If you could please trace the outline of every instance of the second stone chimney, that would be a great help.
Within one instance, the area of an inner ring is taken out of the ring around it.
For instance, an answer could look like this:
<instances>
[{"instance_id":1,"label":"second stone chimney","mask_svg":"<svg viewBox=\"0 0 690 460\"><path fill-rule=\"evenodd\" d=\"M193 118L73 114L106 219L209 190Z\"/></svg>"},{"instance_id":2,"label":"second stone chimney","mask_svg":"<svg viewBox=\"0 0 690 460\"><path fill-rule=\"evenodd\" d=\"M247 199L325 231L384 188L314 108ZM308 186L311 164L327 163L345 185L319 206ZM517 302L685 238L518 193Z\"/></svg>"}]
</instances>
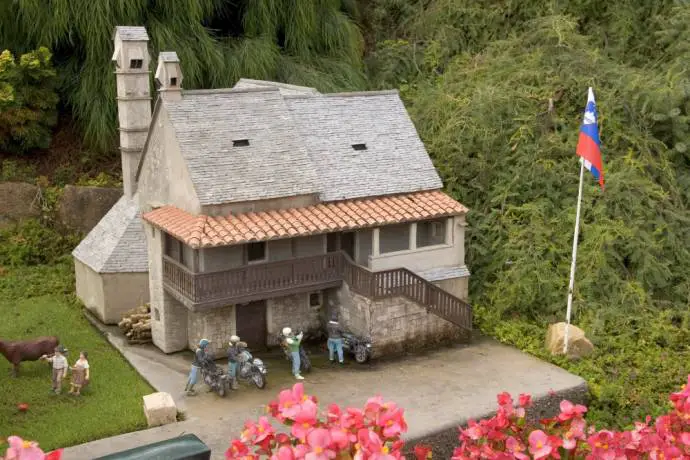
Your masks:
<instances>
[{"instance_id":1,"label":"second stone chimney","mask_svg":"<svg viewBox=\"0 0 690 460\"><path fill-rule=\"evenodd\" d=\"M122 165L123 186L125 196L131 198L136 191L136 173L151 121L151 102L149 70L148 36L145 27L133 27L117 26L113 37L115 49L112 59L116 66L117 99Z\"/></svg>"},{"instance_id":2,"label":"second stone chimney","mask_svg":"<svg viewBox=\"0 0 690 460\"><path fill-rule=\"evenodd\" d=\"M155 77L158 88L159 96L165 100L180 100L182 97L182 85L183 76L181 71L180 62L176 52L161 52L158 57L158 64Z\"/></svg>"}]
</instances>

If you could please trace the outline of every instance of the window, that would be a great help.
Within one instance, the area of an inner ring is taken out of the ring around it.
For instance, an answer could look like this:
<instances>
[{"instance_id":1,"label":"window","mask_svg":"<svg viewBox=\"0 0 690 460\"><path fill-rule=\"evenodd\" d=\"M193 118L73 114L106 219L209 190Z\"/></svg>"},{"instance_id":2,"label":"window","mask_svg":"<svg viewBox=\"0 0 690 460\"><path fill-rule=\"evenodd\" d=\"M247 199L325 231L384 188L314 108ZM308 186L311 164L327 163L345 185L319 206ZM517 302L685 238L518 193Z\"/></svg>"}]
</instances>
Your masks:
<instances>
[{"instance_id":1,"label":"window","mask_svg":"<svg viewBox=\"0 0 690 460\"><path fill-rule=\"evenodd\" d=\"M166 233L164 242L165 248L164 247L165 255L169 257L173 260L188 267L187 263L190 262L187 258L187 248L188 248L185 244Z\"/></svg>"},{"instance_id":2,"label":"window","mask_svg":"<svg viewBox=\"0 0 690 460\"><path fill-rule=\"evenodd\" d=\"M410 224L398 224L381 227L379 231L379 250L381 254L399 251L408 250L410 241Z\"/></svg>"},{"instance_id":3,"label":"window","mask_svg":"<svg viewBox=\"0 0 690 460\"><path fill-rule=\"evenodd\" d=\"M446 231L447 219L441 219L439 220L423 221L417 223L417 247L421 247L444 244L446 243Z\"/></svg>"},{"instance_id":4,"label":"window","mask_svg":"<svg viewBox=\"0 0 690 460\"><path fill-rule=\"evenodd\" d=\"M250 144L248 139L241 139L239 140L233 140L233 147L242 147L249 146Z\"/></svg>"},{"instance_id":5,"label":"window","mask_svg":"<svg viewBox=\"0 0 690 460\"><path fill-rule=\"evenodd\" d=\"M266 258L266 242L255 242L247 244L247 259L248 263L264 261Z\"/></svg>"},{"instance_id":6,"label":"window","mask_svg":"<svg viewBox=\"0 0 690 460\"><path fill-rule=\"evenodd\" d=\"M362 143L358 143L360 144L352 144L352 148L357 151L367 150L367 148L366 144Z\"/></svg>"},{"instance_id":7,"label":"window","mask_svg":"<svg viewBox=\"0 0 690 460\"><path fill-rule=\"evenodd\" d=\"M321 292L315 292L315 293L311 293L309 296L309 304L311 307L315 307L323 305L322 304Z\"/></svg>"},{"instance_id":8,"label":"window","mask_svg":"<svg viewBox=\"0 0 690 460\"><path fill-rule=\"evenodd\" d=\"M141 59L131 59L130 62L130 68L133 69L141 69L143 65L143 60Z\"/></svg>"},{"instance_id":9,"label":"window","mask_svg":"<svg viewBox=\"0 0 690 460\"><path fill-rule=\"evenodd\" d=\"M337 234L335 233L328 233L326 236L326 252L328 253L335 252L338 250L337 245Z\"/></svg>"},{"instance_id":10,"label":"window","mask_svg":"<svg viewBox=\"0 0 690 460\"><path fill-rule=\"evenodd\" d=\"M177 79L176 77L172 77L170 80L170 85L174 87L175 86L177 86Z\"/></svg>"}]
</instances>

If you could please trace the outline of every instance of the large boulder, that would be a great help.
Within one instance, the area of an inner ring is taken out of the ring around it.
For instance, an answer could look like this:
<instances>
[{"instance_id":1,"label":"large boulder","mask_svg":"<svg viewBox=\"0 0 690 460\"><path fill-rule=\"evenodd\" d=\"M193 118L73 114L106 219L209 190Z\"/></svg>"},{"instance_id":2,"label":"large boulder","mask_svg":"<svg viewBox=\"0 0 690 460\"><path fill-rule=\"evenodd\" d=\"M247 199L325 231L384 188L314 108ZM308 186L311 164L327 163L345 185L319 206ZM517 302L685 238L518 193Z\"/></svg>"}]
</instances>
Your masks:
<instances>
[{"instance_id":1,"label":"large boulder","mask_svg":"<svg viewBox=\"0 0 690 460\"><path fill-rule=\"evenodd\" d=\"M94 227L119 199L122 195L122 190L118 188L112 188L66 185L60 200L58 213L61 222L67 227L87 233Z\"/></svg>"},{"instance_id":2,"label":"large boulder","mask_svg":"<svg viewBox=\"0 0 690 460\"><path fill-rule=\"evenodd\" d=\"M0 184L0 223L8 224L28 218L41 216L41 201L38 196L39 190L37 186L28 183L20 182L4 182Z\"/></svg>"},{"instance_id":3,"label":"large boulder","mask_svg":"<svg viewBox=\"0 0 690 460\"><path fill-rule=\"evenodd\" d=\"M176 422L177 418L177 409L174 401L171 395L165 392L157 392L143 397L144 409L146 419L149 427L159 426Z\"/></svg>"},{"instance_id":4,"label":"large boulder","mask_svg":"<svg viewBox=\"0 0 690 460\"><path fill-rule=\"evenodd\" d=\"M568 351L567 356L572 359L579 359L589 355L594 351L594 345L587 339L583 330L571 324L569 327L568 344ZM549 326L546 337L546 349L553 355L562 355L564 350L566 323L560 322Z\"/></svg>"}]
</instances>

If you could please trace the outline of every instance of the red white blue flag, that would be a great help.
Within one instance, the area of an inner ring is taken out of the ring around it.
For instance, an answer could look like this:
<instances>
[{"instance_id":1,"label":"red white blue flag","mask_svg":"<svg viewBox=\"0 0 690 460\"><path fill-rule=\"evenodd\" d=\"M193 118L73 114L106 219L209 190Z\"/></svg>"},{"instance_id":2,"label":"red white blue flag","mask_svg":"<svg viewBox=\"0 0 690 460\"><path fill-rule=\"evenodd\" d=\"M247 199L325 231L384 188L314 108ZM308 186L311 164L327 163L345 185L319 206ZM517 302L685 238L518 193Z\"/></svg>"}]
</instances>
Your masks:
<instances>
[{"instance_id":1,"label":"red white blue flag","mask_svg":"<svg viewBox=\"0 0 690 460\"><path fill-rule=\"evenodd\" d=\"M602 190L604 189L604 183L603 164L601 152L601 147L598 129L598 118L594 94L590 86L588 93L588 98L583 121L580 131L576 152L581 158L584 163L585 168L590 171L594 178L598 180Z\"/></svg>"}]
</instances>

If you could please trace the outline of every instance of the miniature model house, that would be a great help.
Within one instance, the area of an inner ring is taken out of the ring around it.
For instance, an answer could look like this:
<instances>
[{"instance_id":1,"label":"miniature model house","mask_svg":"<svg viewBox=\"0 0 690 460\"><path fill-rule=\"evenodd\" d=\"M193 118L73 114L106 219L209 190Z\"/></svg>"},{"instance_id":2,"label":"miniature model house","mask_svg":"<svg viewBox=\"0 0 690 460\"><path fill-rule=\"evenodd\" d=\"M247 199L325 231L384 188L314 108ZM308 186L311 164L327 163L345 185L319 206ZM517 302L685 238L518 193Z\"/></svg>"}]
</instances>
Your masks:
<instances>
[{"instance_id":1,"label":"miniature model house","mask_svg":"<svg viewBox=\"0 0 690 460\"><path fill-rule=\"evenodd\" d=\"M138 273L147 266L154 343L166 353L193 347L202 336L210 339L213 349L224 349L230 336L237 333L255 349L272 344L283 326L307 332L320 329L324 316L337 309L342 323L354 333L371 338L378 353L400 349L409 342L419 345L470 336L472 308L466 303L469 274L464 262L465 207L441 191L442 183L396 91L323 94L312 88L242 79L232 89L184 90L180 62L175 52L159 53L155 76L158 95L151 113L146 29L139 27L117 27L115 33L115 59L125 196L74 252L79 296L106 321L121 313L121 306L103 300L111 295L131 308L140 303L138 288L123 287L115 294L92 281L103 276L97 263L88 265L89 253L105 254L106 262L123 260L120 273Z\"/></svg>"}]
</instances>

